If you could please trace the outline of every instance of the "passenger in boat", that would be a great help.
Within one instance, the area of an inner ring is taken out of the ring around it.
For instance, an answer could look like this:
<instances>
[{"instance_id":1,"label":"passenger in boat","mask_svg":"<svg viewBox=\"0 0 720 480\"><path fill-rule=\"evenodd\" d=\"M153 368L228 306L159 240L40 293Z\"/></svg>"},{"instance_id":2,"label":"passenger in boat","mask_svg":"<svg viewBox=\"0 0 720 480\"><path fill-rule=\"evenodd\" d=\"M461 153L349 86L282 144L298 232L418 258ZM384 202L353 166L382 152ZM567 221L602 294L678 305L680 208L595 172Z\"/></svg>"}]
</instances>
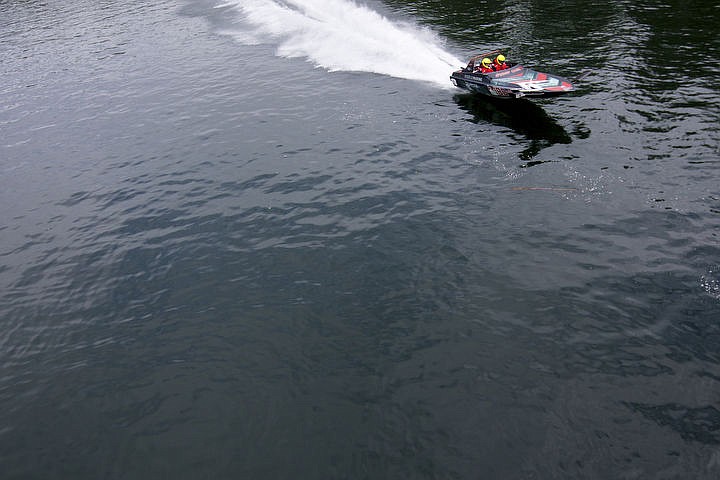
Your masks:
<instances>
[{"instance_id":1,"label":"passenger in boat","mask_svg":"<svg viewBox=\"0 0 720 480\"><path fill-rule=\"evenodd\" d=\"M493 62L493 67L495 71L498 71L503 70L509 68L509 67L505 62L505 56L501 54L500 54L495 57L495 58Z\"/></svg>"},{"instance_id":2,"label":"passenger in boat","mask_svg":"<svg viewBox=\"0 0 720 480\"><path fill-rule=\"evenodd\" d=\"M494 72L494 71L491 60L487 57L482 59L480 70L481 73L489 73Z\"/></svg>"}]
</instances>

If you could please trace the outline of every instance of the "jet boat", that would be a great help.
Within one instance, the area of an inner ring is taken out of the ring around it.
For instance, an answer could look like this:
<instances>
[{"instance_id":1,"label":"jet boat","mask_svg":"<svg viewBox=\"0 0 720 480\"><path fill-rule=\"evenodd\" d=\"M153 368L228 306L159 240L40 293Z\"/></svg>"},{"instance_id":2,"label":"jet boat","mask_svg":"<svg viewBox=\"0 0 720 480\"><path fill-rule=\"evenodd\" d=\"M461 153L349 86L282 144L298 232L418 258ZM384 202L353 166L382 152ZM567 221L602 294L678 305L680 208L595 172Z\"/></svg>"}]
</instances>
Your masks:
<instances>
[{"instance_id":1,"label":"jet boat","mask_svg":"<svg viewBox=\"0 0 720 480\"><path fill-rule=\"evenodd\" d=\"M574 87L570 81L560 76L536 71L518 64L506 62L507 68L487 73L481 73L479 68L483 58L493 58L503 52L497 50L495 51L473 56L465 67L452 73L450 78L454 86L492 97L505 99L527 97L537 98L558 96L574 91Z\"/></svg>"}]
</instances>

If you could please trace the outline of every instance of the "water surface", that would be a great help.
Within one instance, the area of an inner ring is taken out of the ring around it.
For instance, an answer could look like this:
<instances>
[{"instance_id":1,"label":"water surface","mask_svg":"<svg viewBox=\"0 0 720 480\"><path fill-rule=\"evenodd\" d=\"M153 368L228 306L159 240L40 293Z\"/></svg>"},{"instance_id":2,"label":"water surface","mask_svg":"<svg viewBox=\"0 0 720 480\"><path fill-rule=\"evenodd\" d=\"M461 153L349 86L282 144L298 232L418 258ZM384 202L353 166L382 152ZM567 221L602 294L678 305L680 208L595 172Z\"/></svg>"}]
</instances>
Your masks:
<instances>
[{"instance_id":1,"label":"water surface","mask_svg":"<svg viewBox=\"0 0 720 480\"><path fill-rule=\"evenodd\" d=\"M0 2L0 240L0 459L4 478L688 478L716 478L720 473L720 355L719 141L717 7L710 2L691 2L703 22L691 21L684 4L571 2L561 8L536 2L384 2L235 0L227 2ZM579 80L577 94L550 100L497 103L456 90L442 78L472 53L506 45L513 60Z\"/></svg>"}]
</instances>

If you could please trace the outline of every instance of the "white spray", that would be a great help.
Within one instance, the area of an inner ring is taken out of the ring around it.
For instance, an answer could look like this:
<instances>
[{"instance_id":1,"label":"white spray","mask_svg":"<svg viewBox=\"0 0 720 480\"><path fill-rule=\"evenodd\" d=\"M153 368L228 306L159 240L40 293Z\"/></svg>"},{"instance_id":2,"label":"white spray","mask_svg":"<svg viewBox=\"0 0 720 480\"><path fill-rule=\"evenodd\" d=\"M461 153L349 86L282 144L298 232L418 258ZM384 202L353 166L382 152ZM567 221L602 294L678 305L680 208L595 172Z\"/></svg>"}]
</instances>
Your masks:
<instances>
[{"instance_id":1,"label":"white spray","mask_svg":"<svg viewBox=\"0 0 720 480\"><path fill-rule=\"evenodd\" d=\"M444 86L449 86L449 74L463 63L442 48L440 39L429 30L411 24L393 22L368 7L358 4L351 0L232 0L222 6L232 6L239 11L247 25L247 29L230 32L242 43L253 43L278 42L277 55L290 58L306 58L316 65L331 71L358 71L378 73L400 78L432 82Z\"/></svg>"}]
</instances>

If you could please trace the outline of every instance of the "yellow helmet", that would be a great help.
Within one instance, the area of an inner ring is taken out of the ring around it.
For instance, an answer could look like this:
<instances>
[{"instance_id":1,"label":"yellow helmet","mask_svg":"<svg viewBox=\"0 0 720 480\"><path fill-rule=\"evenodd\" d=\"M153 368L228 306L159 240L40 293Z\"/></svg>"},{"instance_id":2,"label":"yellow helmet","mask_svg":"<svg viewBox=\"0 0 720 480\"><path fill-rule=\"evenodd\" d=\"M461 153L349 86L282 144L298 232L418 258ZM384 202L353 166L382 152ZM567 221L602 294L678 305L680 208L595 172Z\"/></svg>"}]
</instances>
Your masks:
<instances>
[{"instance_id":1,"label":"yellow helmet","mask_svg":"<svg viewBox=\"0 0 720 480\"><path fill-rule=\"evenodd\" d=\"M497 56L496 59L498 63L502 63L506 60L504 55L501 54Z\"/></svg>"},{"instance_id":2,"label":"yellow helmet","mask_svg":"<svg viewBox=\"0 0 720 480\"><path fill-rule=\"evenodd\" d=\"M482 62L481 62L484 67L490 67L491 63L491 61L490 59L486 57L487 58L483 58Z\"/></svg>"}]
</instances>

